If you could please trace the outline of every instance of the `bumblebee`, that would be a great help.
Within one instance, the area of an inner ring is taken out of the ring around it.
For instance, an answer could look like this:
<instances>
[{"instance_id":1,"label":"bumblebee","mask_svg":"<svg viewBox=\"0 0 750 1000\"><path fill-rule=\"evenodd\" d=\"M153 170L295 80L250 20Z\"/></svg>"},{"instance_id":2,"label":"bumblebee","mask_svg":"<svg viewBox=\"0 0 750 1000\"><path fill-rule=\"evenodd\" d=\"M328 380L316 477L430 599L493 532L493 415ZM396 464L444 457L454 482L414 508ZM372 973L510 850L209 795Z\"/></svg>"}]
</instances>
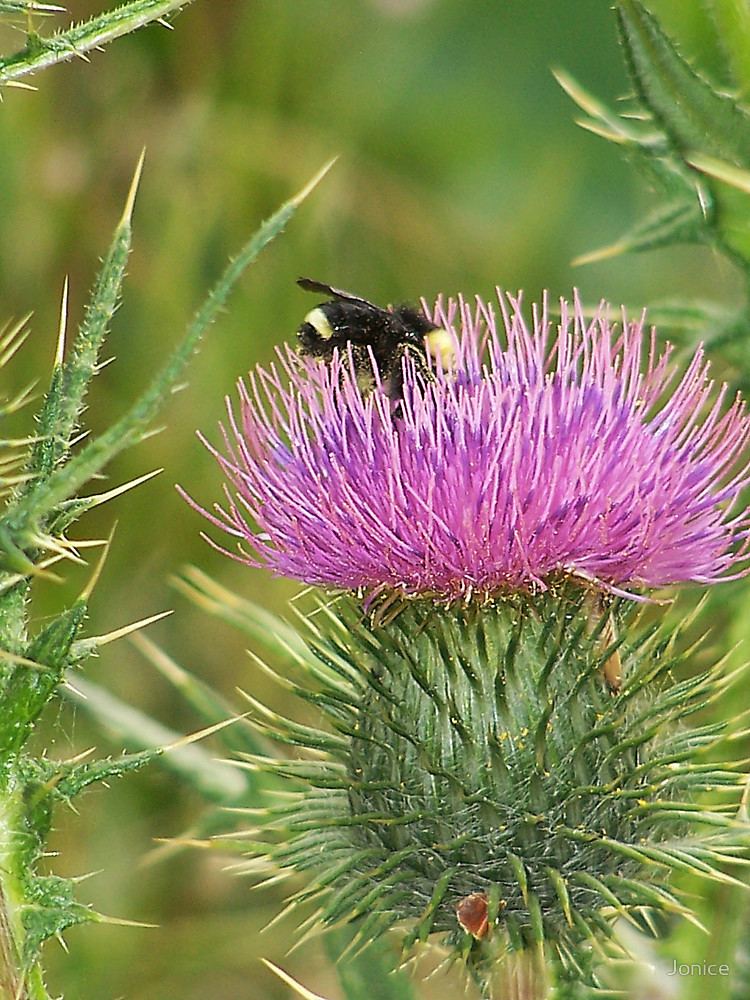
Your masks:
<instances>
[{"instance_id":1,"label":"bumblebee","mask_svg":"<svg viewBox=\"0 0 750 1000\"><path fill-rule=\"evenodd\" d=\"M348 350L350 345L358 383L362 391L371 391L374 386L373 359L389 396L398 402L403 391L403 360L406 355L413 359L416 370L427 380L434 378L428 359L428 353L444 368L451 367L453 356L453 338L447 330L438 327L414 308L404 305L384 309L356 295L308 278L299 278L297 284L305 290L329 295L329 299L313 308L305 317L297 333L301 354L330 361L336 349L343 352Z\"/></svg>"}]
</instances>

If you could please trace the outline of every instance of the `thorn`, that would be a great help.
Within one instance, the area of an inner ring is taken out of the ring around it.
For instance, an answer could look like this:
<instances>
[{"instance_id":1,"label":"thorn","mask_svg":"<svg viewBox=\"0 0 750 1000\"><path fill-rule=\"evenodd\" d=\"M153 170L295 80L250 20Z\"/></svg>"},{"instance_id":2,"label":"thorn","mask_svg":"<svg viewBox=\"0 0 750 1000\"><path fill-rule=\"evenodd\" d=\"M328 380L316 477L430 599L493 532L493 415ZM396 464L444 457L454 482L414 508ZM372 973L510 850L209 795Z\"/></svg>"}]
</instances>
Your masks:
<instances>
[{"instance_id":1,"label":"thorn","mask_svg":"<svg viewBox=\"0 0 750 1000\"><path fill-rule=\"evenodd\" d=\"M187 672L170 657L154 642L142 635L135 635L131 641L141 654L174 685L178 687L187 679Z\"/></svg>"},{"instance_id":2,"label":"thorn","mask_svg":"<svg viewBox=\"0 0 750 1000\"><path fill-rule=\"evenodd\" d=\"M37 87L27 83L20 81L8 81L2 85L11 88L20 89L30 91L36 91L39 89Z\"/></svg>"},{"instance_id":3,"label":"thorn","mask_svg":"<svg viewBox=\"0 0 750 1000\"><path fill-rule=\"evenodd\" d=\"M30 318L31 312L19 321L6 333L4 328L4 335L0 341L0 349L3 353L0 356L0 366L6 365L25 342L29 336L30 332L26 325Z\"/></svg>"},{"instance_id":4,"label":"thorn","mask_svg":"<svg viewBox=\"0 0 750 1000\"><path fill-rule=\"evenodd\" d=\"M92 754L96 749L95 745L85 750L84 750L70 758L66 759L63 763L66 765L74 765L84 760ZM89 876L82 876L79 878L84 878Z\"/></svg>"},{"instance_id":5,"label":"thorn","mask_svg":"<svg viewBox=\"0 0 750 1000\"><path fill-rule=\"evenodd\" d=\"M120 226L128 226L131 224L136 195L140 181L146 153L146 148L144 147L141 152L131 183L127 197L123 213L120 222Z\"/></svg>"},{"instance_id":6,"label":"thorn","mask_svg":"<svg viewBox=\"0 0 750 1000\"><path fill-rule=\"evenodd\" d=\"M107 544L108 539L83 539L81 540L68 540L74 549L81 549L99 547Z\"/></svg>"},{"instance_id":7,"label":"thorn","mask_svg":"<svg viewBox=\"0 0 750 1000\"><path fill-rule=\"evenodd\" d=\"M302 189L287 202L288 205L295 207L301 204L314 189L323 179L339 158L338 155L327 162L321 169Z\"/></svg>"},{"instance_id":8,"label":"thorn","mask_svg":"<svg viewBox=\"0 0 750 1000\"><path fill-rule=\"evenodd\" d=\"M713 157L697 154L687 157L687 162L698 171L746 193L750 193L750 172Z\"/></svg>"},{"instance_id":9,"label":"thorn","mask_svg":"<svg viewBox=\"0 0 750 1000\"><path fill-rule=\"evenodd\" d=\"M69 955L69 949L61 933L57 932L54 936L60 946L65 953Z\"/></svg>"},{"instance_id":10,"label":"thorn","mask_svg":"<svg viewBox=\"0 0 750 1000\"><path fill-rule=\"evenodd\" d=\"M0 648L0 658L18 666L25 666L42 672L51 670L51 668L32 660L22 656Z\"/></svg>"},{"instance_id":11,"label":"thorn","mask_svg":"<svg viewBox=\"0 0 750 1000\"><path fill-rule=\"evenodd\" d=\"M80 565L86 565L85 561L76 552L73 544L64 544L62 540L55 539L51 536L33 536L33 540L38 546L56 554L61 559L67 559Z\"/></svg>"},{"instance_id":12,"label":"thorn","mask_svg":"<svg viewBox=\"0 0 750 1000\"><path fill-rule=\"evenodd\" d=\"M88 644L94 644L98 647L109 643L148 626L173 614L173 610L166 610L121 627L117 629L102 635L89 637L84 641Z\"/></svg>"},{"instance_id":13,"label":"thorn","mask_svg":"<svg viewBox=\"0 0 750 1000\"><path fill-rule=\"evenodd\" d=\"M216 846L213 840L187 837L175 837L171 838L163 837L153 837L154 842L162 846L188 847L204 849L215 849Z\"/></svg>"},{"instance_id":14,"label":"thorn","mask_svg":"<svg viewBox=\"0 0 750 1000\"><path fill-rule=\"evenodd\" d=\"M68 304L69 282L67 275L64 281L61 302L58 338L55 359L55 367L62 367L64 360Z\"/></svg>"},{"instance_id":15,"label":"thorn","mask_svg":"<svg viewBox=\"0 0 750 1000\"><path fill-rule=\"evenodd\" d=\"M163 752L169 752L199 741L217 732L242 719L247 717L249 713L234 716L185 736L159 748Z\"/></svg>"},{"instance_id":16,"label":"thorn","mask_svg":"<svg viewBox=\"0 0 750 1000\"><path fill-rule=\"evenodd\" d=\"M607 118L608 111L602 104L580 86L577 81L564 70L560 68L551 68L551 73L559 85L575 104L588 114L595 118Z\"/></svg>"},{"instance_id":17,"label":"thorn","mask_svg":"<svg viewBox=\"0 0 750 1000\"><path fill-rule=\"evenodd\" d=\"M95 922L127 927L154 929L158 928L159 924L131 920L104 915L99 913L93 914Z\"/></svg>"},{"instance_id":18,"label":"thorn","mask_svg":"<svg viewBox=\"0 0 750 1000\"><path fill-rule=\"evenodd\" d=\"M8 568L15 571L23 577L31 576L40 579L47 579L58 583L62 583L62 578L57 575L44 569L30 560L26 554L13 540L5 529L0 526L0 552L4 552L8 558Z\"/></svg>"},{"instance_id":19,"label":"thorn","mask_svg":"<svg viewBox=\"0 0 750 1000\"><path fill-rule=\"evenodd\" d=\"M745 785L736 817L739 822L746 823L750 822L750 812L749 808L750 800L750 779L745 784Z\"/></svg>"},{"instance_id":20,"label":"thorn","mask_svg":"<svg viewBox=\"0 0 750 1000\"><path fill-rule=\"evenodd\" d=\"M109 365L116 360L116 354L104 360L99 362L95 366L95 373L98 374L105 368Z\"/></svg>"},{"instance_id":21,"label":"thorn","mask_svg":"<svg viewBox=\"0 0 750 1000\"><path fill-rule=\"evenodd\" d=\"M619 145L627 145L629 141L627 136L623 135L605 127L597 122L581 118L576 118L575 123L581 128L601 138Z\"/></svg>"},{"instance_id":22,"label":"thorn","mask_svg":"<svg viewBox=\"0 0 750 1000\"><path fill-rule=\"evenodd\" d=\"M158 435L162 433L166 429L166 425L162 425L145 431L139 436L138 441L140 443Z\"/></svg>"},{"instance_id":23,"label":"thorn","mask_svg":"<svg viewBox=\"0 0 750 1000\"><path fill-rule=\"evenodd\" d=\"M159 468L120 485L106 492L79 498L80 500L88 503L90 507L98 506L111 500L133 488L135 488L165 471L161 468Z\"/></svg>"},{"instance_id":24,"label":"thorn","mask_svg":"<svg viewBox=\"0 0 750 1000\"><path fill-rule=\"evenodd\" d=\"M96 877L102 873L105 869L100 869L77 876L68 876L73 884L78 884L86 881L91 878Z\"/></svg>"},{"instance_id":25,"label":"thorn","mask_svg":"<svg viewBox=\"0 0 750 1000\"><path fill-rule=\"evenodd\" d=\"M90 436L91 431L88 429L86 429L81 431L71 439L70 444L71 449Z\"/></svg>"},{"instance_id":26,"label":"thorn","mask_svg":"<svg viewBox=\"0 0 750 1000\"><path fill-rule=\"evenodd\" d=\"M63 683L63 687L73 693L75 697L82 701L88 701L88 696L78 688L73 685L70 681L66 679Z\"/></svg>"},{"instance_id":27,"label":"thorn","mask_svg":"<svg viewBox=\"0 0 750 1000\"><path fill-rule=\"evenodd\" d=\"M575 267L610 259L626 252L628 248L624 242L616 242L607 246L585 253L574 258L571 262L571 266Z\"/></svg>"},{"instance_id":28,"label":"thorn","mask_svg":"<svg viewBox=\"0 0 750 1000\"><path fill-rule=\"evenodd\" d=\"M299 996L307 1000L327 1000L325 998L308 990L282 969L265 958L261 958L261 962Z\"/></svg>"},{"instance_id":29,"label":"thorn","mask_svg":"<svg viewBox=\"0 0 750 1000\"><path fill-rule=\"evenodd\" d=\"M92 575L91 579L82 592L79 599L80 601L88 602L103 570L106 559L108 555L113 537L117 526L117 522L115 522Z\"/></svg>"}]
</instances>

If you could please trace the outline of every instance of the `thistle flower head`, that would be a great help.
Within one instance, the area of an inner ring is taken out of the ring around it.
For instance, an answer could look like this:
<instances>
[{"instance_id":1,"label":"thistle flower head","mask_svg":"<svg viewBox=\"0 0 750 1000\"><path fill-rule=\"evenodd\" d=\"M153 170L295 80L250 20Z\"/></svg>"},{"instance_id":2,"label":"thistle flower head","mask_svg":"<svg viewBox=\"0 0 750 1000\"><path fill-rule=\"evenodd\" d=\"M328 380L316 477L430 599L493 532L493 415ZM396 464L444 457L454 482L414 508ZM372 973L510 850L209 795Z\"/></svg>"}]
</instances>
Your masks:
<instances>
[{"instance_id":1,"label":"thistle flower head","mask_svg":"<svg viewBox=\"0 0 750 1000\"><path fill-rule=\"evenodd\" d=\"M631 600L583 593L574 576L616 591L690 581L715 582L746 572L748 519L735 502L749 475L739 458L750 432L741 402L714 390L700 349L681 374L640 322L611 325L603 309L589 322L578 305L563 304L556 330L543 303L527 326L518 300L499 295L500 321L490 305L437 301L429 319L453 337L455 362L428 370L406 353L401 373L362 370L361 344L324 363L281 349L278 363L241 383L239 411L229 405L223 450L212 449L227 476L226 503L207 516L240 542L240 559L304 581L351 592L317 602L306 651L295 650L300 696L320 704L328 726L316 730L259 708L258 725L284 744L311 749L311 759L265 759L259 764L296 786L279 807L269 806L262 842L253 834L251 851L275 879L278 868L305 872L310 884L297 898L316 903L310 926L356 921L362 943L402 924L406 947L440 932L471 968L486 998L506 953L550 956L570 980L599 985L585 942L609 938L615 913L648 929L651 910L690 915L684 901L663 886L675 868L721 880L724 859L747 856L750 831L735 805L695 803L694 793L741 783L738 761L696 765L691 756L717 740L722 725L687 730L684 720L720 694L727 682L721 663L682 683L673 679L675 630L645 631L636 624L640 609ZM408 597L395 615L363 615L358 591L370 599Z\"/></svg>"},{"instance_id":2,"label":"thistle flower head","mask_svg":"<svg viewBox=\"0 0 750 1000\"><path fill-rule=\"evenodd\" d=\"M436 365L431 380L406 356L402 399L395 401L381 387L366 393L360 388L352 356L340 355L328 366L281 349L278 363L240 383L239 412L230 406L223 453L213 450L229 481L225 502L210 518L240 542L241 559L309 583L372 594L388 591L449 601L534 586L544 589L554 575L567 574L595 581L612 590L725 580L745 572L747 517L735 512L735 501L749 474L737 459L747 442L750 424L739 399L726 405L726 386L715 395L700 348L681 375L672 362L671 349L657 350L654 333L644 334L643 320L612 325L603 308L589 321L579 305L562 302L559 327L549 321L546 302L533 310L531 326L523 317L519 300L499 294L500 319L491 305L439 300L428 315L454 337L456 361L447 371Z\"/></svg>"}]
</instances>

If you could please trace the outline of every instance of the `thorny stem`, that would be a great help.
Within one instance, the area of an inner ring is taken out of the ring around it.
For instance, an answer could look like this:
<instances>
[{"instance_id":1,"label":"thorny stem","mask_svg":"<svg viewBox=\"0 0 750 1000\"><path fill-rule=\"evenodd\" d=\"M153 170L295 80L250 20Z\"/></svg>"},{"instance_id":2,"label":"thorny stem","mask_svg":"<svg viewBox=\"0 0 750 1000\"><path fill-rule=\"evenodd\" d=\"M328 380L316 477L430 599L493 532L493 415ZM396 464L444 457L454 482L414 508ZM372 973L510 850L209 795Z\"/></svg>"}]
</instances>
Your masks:
<instances>
[{"instance_id":1,"label":"thorny stem","mask_svg":"<svg viewBox=\"0 0 750 1000\"><path fill-rule=\"evenodd\" d=\"M30 34L24 49L0 60L0 86L60 62L68 61L76 57L87 59L84 54L154 21L161 21L188 4L191 0L131 0L129 2L62 30L48 37Z\"/></svg>"},{"instance_id":2,"label":"thorny stem","mask_svg":"<svg viewBox=\"0 0 750 1000\"><path fill-rule=\"evenodd\" d=\"M17 950L15 941L12 933L8 902L4 891L0 886L0 997L4 1000L16 1000L16 998L25 998L26 993L19 981Z\"/></svg>"},{"instance_id":3,"label":"thorny stem","mask_svg":"<svg viewBox=\"0 0 750 1000\"><path fill-rule=\"evenodd\" d=\"M14 900L17 895L14 889L17 844L15 843L16 811L13 793L6 780L2 784L0 792L4 799L0 821L0 1000L47 1000L48 995L39 976L29 977L28 971L24 970L21 955L19 916Z\"/></svg>"}]
</instances>

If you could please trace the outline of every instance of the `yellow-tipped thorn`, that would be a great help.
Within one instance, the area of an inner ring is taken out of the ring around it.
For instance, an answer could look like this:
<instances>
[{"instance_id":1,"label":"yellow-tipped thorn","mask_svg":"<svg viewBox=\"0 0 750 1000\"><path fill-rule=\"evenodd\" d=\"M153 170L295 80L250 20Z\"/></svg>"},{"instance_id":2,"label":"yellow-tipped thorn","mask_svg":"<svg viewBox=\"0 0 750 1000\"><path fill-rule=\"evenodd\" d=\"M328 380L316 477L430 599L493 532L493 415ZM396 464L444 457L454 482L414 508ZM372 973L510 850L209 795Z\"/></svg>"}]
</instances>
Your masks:
<instances>
[{"instance_id":1,"label":"yellow-tipped thorn","mask_svg":"<svg viewBox=\"0 0 750 1000\"><path fill-rule=\"evenodd\" d=\"M587 131L606 140L619 145L627 145L628 139L625 135L616 132L596 122L586 119L578 118L574 120L578 126Z\"/></svg>"},{"instance_id":2,"label":"yellow-tipped thorn","mask_svg":"<svg viewBox=\"0 0 750 1000\"><path fill-rule=\"evenodd\" d=\"M618 242L578 256L571 261L571 266L575 267L610 259L628 251L626 243Z\"/></svg>"},{"instance_id":3,"label":"yellow-tipped thorn","mask_svg":"<svg viewBox=\"0 0 750 1000\"><path fill-rule=\"evenodd\" d=\"M159 468L129 481L114 488L106 492L83 497L81 499L89 502L91 507L98 506L111 500L132 489L137 487L165 471L161 468Z\"/></svg>"},{"instance_id":4,"label":"yellow-tipped thorn","mask_svg":"<svg viewBox=\"0 0 750 1000\"><path fill-rule=\"evenodd\" d=\"M67 765L74 765L86 759L97 749L93 746L85 750L84 750L70 758L67 759L63 762ZM88 876L80 876L83 877L90 877Z\"/></svg>"},{"instance_id":5,"label":"yellow-tipped thorn","mask_svg":"<svg viewBox=\"0 0 750 1000\"><path fill-rule=\"evenodd\" d=\"M0 341L0 368L8 363L29 337L30 331L26 326L32 313L29 313L19 321L4 335Z\"/></svg>"},{"instance_id":6,"label":"yellow-tipped thorn","mask_svg":"<svg viewBox=\"0 0 750 1000\"><path fill-rule=\"evenodd\" d=\"M34 536L34 541L42 548L54 553L62 559L66 559L74 563L81 565L86 565L85 561L76 553L74 544L64 544L50 536Z\"/></svg>"},{"instance_id":7,"label":"yellow-tipped thorn","mask_svg":"<svg viewBox=\"0 0 750 1000\"><path fill-rule=\"evenodd\" d=\"M91 872L85 873L81 875L77 876L67 876L73 884L78 884L84 882L101 874L105 869L100 869Z\"/></svg>"},{"instance_id":8,"label":"yellow-tipped thorn","mask_svg":"<svg viewBox=\"0 0 750 1000\"><path fill-rule=\"evenodd\" d=\"M124 918L119 918L97 913L95 916L95 922L126 927L137 928L156 929L160 925L153 923L131 920Z\"/></svg>"},{"instance_id":9,"label":"yellow-tipped thorn","mask_svg":"<svg viewBox=\"0 0 750 1000\"><path fill-rule=\"evenodd\" d=\"M733 187L746 193L750 193L750 171L744 170L733 165L713 157L697 153L687 157L687 162L697 170L713 178L728 184Z\"/></svg>"},{"instance_id":10,"label":"yellow-tipped thorn","mask_svg":"<svg viewBox=\"0 0 750 1000\"><path fill-rule=\"evenodd\" d=\"M156 837L152 839L161 846L189 847L193 848L210 849L215 849L215 845L211 840L196 838L182 837L166 838Z\"/></svg>"},{"instance_id":11,"label":"yellow-tipped thorn","mask_svg":"<svg viewBox=\"0 0 750 1000\"><path fill-rule=\"evenodd\" d=\"M327 162L300 191L289 200L288 204L295 207L301 204L323 179L339 158L338 155Z\"/></svg>"},{"instance_id":12,"label":"yellow-tipped thorn","mask_svg":"<svg viewBox=\"0 0 750 1000\"><path fill-rule=\"evenodd\" d=\"M325 1000L327 999L310 991L294 979L282 969L265 958L261 958L262 963L300 997L304 1000Z\"/></svg>"},{"instance_id":13,"label":"yellow-tipped thorn","mask_svg":"<svg viewBox=\"0 0 750 1000\"><path fill-rule=\"evenodd\" d=\"M135 200L141 177L147 148L143 147L135 169L120 222L120 226L130 225L134 208Z\"/></svg>"},{"instance_id":14,"label":"yellow-tipped thorn","mask_svg":"<svg viewBox=\"0 0 750 1000\"><path fill-rule=\"evenodd\" d=\"M62 686L67 690L73 693L73 695L81 701L87 701L88 699L87 695L83 693L80 689L76 687L71 683L69 679L63 681Z\"/></svg>"},{"instance_id":15,"label":"yellow-tipped thorn","mask_svg":"<svg viewBox=\"0 0 750 1000\"><path fill-rule=\"evenodd\" d=\"M90 580L82 592L79 599L87 603L102 573L110 548L113 537L117 526L117 522L115 522L106 543L100 556Z\"/></svg>"},{"instance_id":16,"label":"yellow-tipped thorn","mask_svg":"<svg viewBox=\"0 0 750 1000\"><path fill-rule=\"evenodd\" d=\"M18 666L23 666L40 671L47 671L51 669L44 665L4 649L0 649L0 659L11 663Z\"/></svg>"},{"instance_id":17,"label":"yellow-tipped thorn","mask_svg":"<svg viewBox=\"0 0 750 1000\"><path fill-rule=\"evenodd\" d=\"M609 114L608 109L580 86L575 79L562 69L552 67L551 72L559 85L572 100L584 111L593 117L600 118L607 118Z\"/></svg>"},{"instance_id":18,"label":"yellow-tipped thorn","mask_svg":"<svg viewBox=\"0 0 750 1000\"><path fill-rule=\"evenodd\" d=\"M90 643L96 643L97 646L105 645L148 626L173 614L173 610L166 610L121 627L103 635L90 637L86 641Z\"/></svg>"},{"instance_id":19,"label":"yellow-tipped thorn","mask_svg":"<svg viewBox=\"0 0 750 1000\"><path fill-rule=\"evenodd\" d=\"M70 543L75 549L95 548L99 548L107 544L108 539L90 539L72 540L71 538Z\"/></svg>"},{"instance_id":20,"label":"yellow-tipped thorn","mask_svg":"<svg viewBox=\"0 0 750 1000\"><path fill-rule=\"evenodd\" d=\"M235 689L239 695L247 701L257 713L270 722L273 722L280 718L279 715L271 710L260 701L256 699L238 685ZM246 713L246 716L251 716L252 713Z\"/></svg>"},{"instance_id":21,"label":"yellow-tipped thorn","mask_svg":"<svg viewBox=\"0 0 750 1000\"><path fill-rule=\"evenodd\" d=\"M67 954L69 953L69 949L66 942L62 936L62 933L58 932L54 936L63 951Z\"/></svg>"},{"instance_id":22,"label":"yellow-tipped thorn","mask_svg":"<svg viewBox=\"0 0 750 1000\"><path fill-rule=\"evenodd\" d=\"M35 86L21 81L8 81L2 86L10 87L23 90L36 92L39 89Z\"/></svg>"},{"instance_id":23,"label":"yellow-tipped thorn","mask_svg":"<svg viewBox=\"0 0 750 1000\"><path fill-rule=\"evenodd\" d=\"M29 311L20 319L11 325L11 321L7 319L0 330L0 348L5 349L23 329L32 317L34 311Z\"/></svg>"},{"instance_id":24,"label":"yellow-tipped thorn","mask_svg":"<svg viewBox=\"0 0 750 1000\"><path fill-rule=\"evenodd\" d=\"M135 634L131 642L147 660L175 686L179 686L187 676L187 672L181 667L156 644L145 636Z\"/></svg>"},{"instance_id":25,"label":"yellow-tipped thorn","mask_svg":"<svg viewBox=\"0 0 750 1000\"><path fill-rule=\"evenodd\" d=\"M56 573L35 565L29 569L25 575L40 580L45 580L56 584L60 584L64 582L64 577Z\"/></svg>"},{"instance_id":26,"label":"yellow-tipped thorn","mask_svg":"<svg viewBox=\"0 0 750 1000\"><path fill-rule=\"evenodd\" d=\"M736 817L739 822L744 823L750 823L750 780L745 783L745 785Z\"/></svg>"},{"instance_id":27,"label":"yellow-tipped thorn","mask_svg":"<svg viewBox=\"0 0 750 1000\"><path fill-rule=\"evenodd\" d=\"M245 714L234 716L220 722L187 735L161 748L163 752L169 752L199 741L233 724L243 718L247 718L247 712Z\"/></svg>"},{"instance_id":28,"label":"yellow-tipped thorn","mask_svg":"<svg viewBox=\"0 0 750 1000\"><path fill-rule=\"evenodd\" d=\"M66 276L64 281L61 302L59 327L57 344L55 358L55 367L61 367L64 361L68 306L69 288L69 278Z\"/></svg>"}]
</instances>

